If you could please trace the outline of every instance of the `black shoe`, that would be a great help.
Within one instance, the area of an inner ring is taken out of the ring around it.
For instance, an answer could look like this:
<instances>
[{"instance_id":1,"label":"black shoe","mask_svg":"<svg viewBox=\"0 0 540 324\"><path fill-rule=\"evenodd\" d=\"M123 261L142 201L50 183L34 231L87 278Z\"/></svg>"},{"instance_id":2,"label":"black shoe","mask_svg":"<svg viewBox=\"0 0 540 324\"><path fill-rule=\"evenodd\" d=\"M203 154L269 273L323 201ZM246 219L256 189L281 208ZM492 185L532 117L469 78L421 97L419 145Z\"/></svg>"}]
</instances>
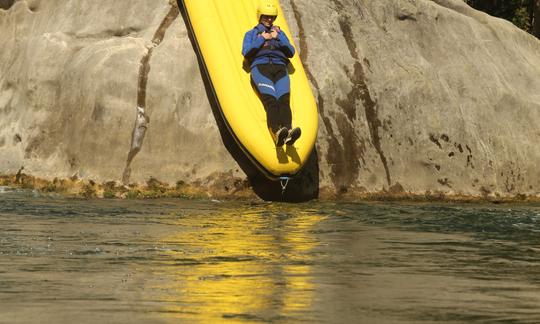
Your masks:
<instances>
[{"instance_id":1,"label":"black shoe","mask_svg":"<svg viewBox=\"0 0 540 324\"><path fill-rule=\"evenodd\" d=\"M297 127L290 130L289 131L287 136L284 142L287 145L294 145L295 142L300 138L301 134L301 129L298 127Z\"/></svg>"},{"instance_id":2,"label":"black shoe","mask_svg":"<svg viewBox=\"0 0 540 324\"><path fill-rule=\"evenodd\" d=\"M283 146L288 135L288 131L287 128L283 127L284 128L280 128L275 134L276 142L276 147Z\"/></svg>"}]
</instances>

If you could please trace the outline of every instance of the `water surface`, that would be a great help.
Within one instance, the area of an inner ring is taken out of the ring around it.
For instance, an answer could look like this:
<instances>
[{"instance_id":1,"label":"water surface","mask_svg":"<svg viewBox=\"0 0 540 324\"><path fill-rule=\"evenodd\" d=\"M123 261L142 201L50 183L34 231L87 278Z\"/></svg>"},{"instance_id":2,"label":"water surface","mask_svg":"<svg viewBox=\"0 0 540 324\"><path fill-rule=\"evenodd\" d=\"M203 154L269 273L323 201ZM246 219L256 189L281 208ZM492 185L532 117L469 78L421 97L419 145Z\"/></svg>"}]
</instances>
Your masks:
<instances>
[{"instance_id":1,"label":"water surface","mask_svg":"<svg viewBox=\"0 0 540 324\"><path fill-rule=\"evenodd\" d=\"M290 204L216 201L208 200L76 200L25 192L15 192L0 188L0 323L266 323L469 323L473 322L540 323L540 205L470 205L411 203L320 203Z\"/></svg>"}]
</instances>

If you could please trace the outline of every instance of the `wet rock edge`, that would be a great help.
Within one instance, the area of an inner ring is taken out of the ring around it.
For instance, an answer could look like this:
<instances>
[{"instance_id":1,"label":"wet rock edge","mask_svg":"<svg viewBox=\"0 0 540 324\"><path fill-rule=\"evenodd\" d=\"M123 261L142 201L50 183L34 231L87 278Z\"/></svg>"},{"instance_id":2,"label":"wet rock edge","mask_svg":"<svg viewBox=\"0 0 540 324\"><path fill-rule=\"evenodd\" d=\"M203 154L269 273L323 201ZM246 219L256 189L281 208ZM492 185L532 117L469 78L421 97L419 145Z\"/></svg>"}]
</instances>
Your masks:
<instances>
[{"instance_id":1,"label":"wet rock edge","mask_svg":"<svg viewBox=\"0 0 540 324\"><path fill-rule=\"evenodd\" d=\"M252 200L263 200L257 196L248 180L234 176L229 173L214 174L205 179L189 183L180 180L173 184L166 183L151 176L145 183L132 183L124 186L120 181L110 181L101 183L88 179L80 179L75 176L63 179L57 178L50 180L32 176L21 171L16 174L0 175L0 187L5 187L13 189L32 190L46 194L58 194L65 197L95 199L148 199L167 198L190 199ZM368 192L364 189L350 190L344 193L328 187L322 187L319 192L319 197L313 200L346 202L363 201L391 201L414 202L446 202L469 203L519 203L540 202L540 195L515 194L511 195L485 191L478 195L470 195L450 193L441 191L409 192L400 187L400 191L392 189L373 192Z\"/></svg>"}]
</instances>

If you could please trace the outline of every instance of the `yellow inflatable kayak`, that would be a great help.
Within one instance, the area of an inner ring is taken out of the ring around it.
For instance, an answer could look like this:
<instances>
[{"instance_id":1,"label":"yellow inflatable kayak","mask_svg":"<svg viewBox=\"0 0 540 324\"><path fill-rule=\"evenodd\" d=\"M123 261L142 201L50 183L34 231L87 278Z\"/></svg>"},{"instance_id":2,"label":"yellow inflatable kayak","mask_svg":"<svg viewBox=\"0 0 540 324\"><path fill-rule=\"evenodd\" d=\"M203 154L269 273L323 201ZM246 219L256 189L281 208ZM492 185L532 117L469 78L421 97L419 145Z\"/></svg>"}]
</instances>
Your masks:
<instances>
[{"instance_id":1,"label":"yellow inflatable kayak","mask_svg":"<svg viewBox=\"0 0 540 324\"><path fill-rule=\"evenodd\" d=\"M211 83L224 120L235 139L253 163L269 178L291 177L297 174L308 159L315 145L318 125L318 114L315 100L298 54L290 60L289 71L291 83L291 105L293 126L302 128L302 135L293 146L276 147L272 137L267 127L266 114L263 105L251 83L249 68L244 67L244 58L242 54L242 44L245 33L257 24L257 12L258 0L182 0L183 8L196 42L198 53L203 59L206 71ZM281 8L279 7L279 14L275 24L281 28L292 42L292 38Z\"/></svg>"}]
</instances>

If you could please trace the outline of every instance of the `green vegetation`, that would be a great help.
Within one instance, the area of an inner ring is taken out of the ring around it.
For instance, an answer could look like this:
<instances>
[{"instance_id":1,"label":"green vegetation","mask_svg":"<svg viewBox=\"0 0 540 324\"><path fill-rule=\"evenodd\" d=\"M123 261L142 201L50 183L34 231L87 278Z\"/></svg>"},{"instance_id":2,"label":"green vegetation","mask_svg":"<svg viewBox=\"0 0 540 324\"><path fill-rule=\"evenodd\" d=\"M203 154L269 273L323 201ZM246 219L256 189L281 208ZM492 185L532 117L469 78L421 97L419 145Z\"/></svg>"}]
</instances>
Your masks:
<instances>
[{"instance_id":1,"label":"green vegetation","mask_svg":"<svg viewBox=\"0 0 540 324\"><path fill-rule=\"evenodd\" d=\"M465 0L469 5L478 10L485 12L490 15L502 18L510 21L518 27L540 38L540 0Z\"/></svg>"}]
</instances>

